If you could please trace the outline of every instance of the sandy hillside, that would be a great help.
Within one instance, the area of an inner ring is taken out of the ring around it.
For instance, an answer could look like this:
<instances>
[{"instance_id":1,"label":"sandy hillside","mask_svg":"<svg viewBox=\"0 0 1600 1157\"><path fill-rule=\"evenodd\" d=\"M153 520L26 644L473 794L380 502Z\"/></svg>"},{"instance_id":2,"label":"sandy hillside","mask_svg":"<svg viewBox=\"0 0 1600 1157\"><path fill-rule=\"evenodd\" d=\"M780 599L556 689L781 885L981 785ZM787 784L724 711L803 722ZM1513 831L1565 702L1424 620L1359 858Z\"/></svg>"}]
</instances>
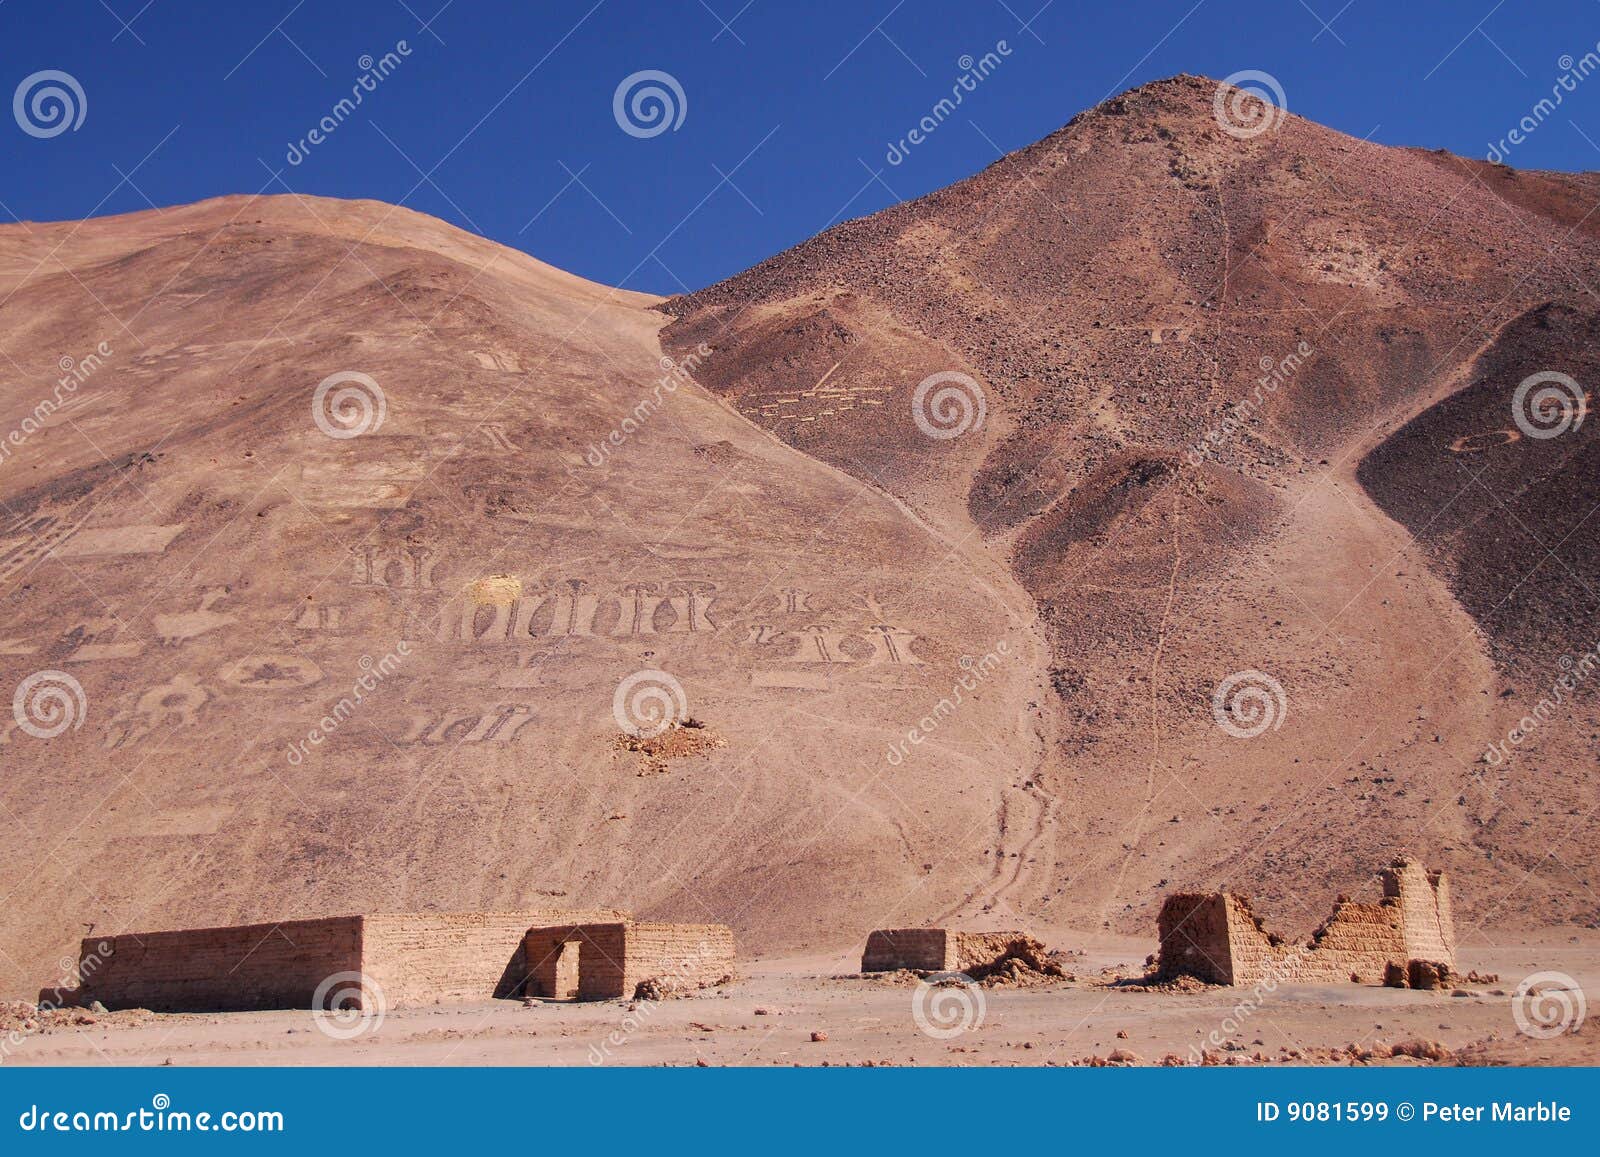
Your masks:
<instances>
[{"instance_id":1,"label":"sandy hillside","mask_svg":"<svg viewBox=\"0 0 1600 1157\"><path fill-rule=\"evenodd\" d=\"M882 920L920 921L996 878L1003 817L1031 803L1023 782L1042 750L1044 649L1025 593L982 552L953 565L946 542L890 498L764 434L662 359L652 298L599 288L408 210L368 203L268 198L218 200L162 213L0 230L0 311L6 330L0 428L33 429L0 466L0 662L8 695L35 671L63 672L83 689L70 728L44 739L4 715L0 795L12 837L0 876L0 990L24 996L51 979L86 927L130 930L379 909L490 909L597 905L735 925L746 950L854 941ZM965 674L979 706L947 721L895 767L885 752ZM674 732L664 752L630 750L621 723L648 724L662 708L704 726ZM93 369L37 426L30 419L69 356ZM318 383L345 370L369 376L362 382L336 384L315 414Z\"/></svg>"},{"instance_id":2,"label":"sandy hillside","mask_svg":"<svg viewBox=\"0 0 1600 1157\"><path fill-rule=\"evenodd\" d=\"M132 216L0 229L0 687L27 689L28 727L0 712L0 805L12 836L0 869L0 995L32 995L89 926L102 932L377 910L602 907L733 925L745 958L853 951L871 928L942 920L1148 937L1166 891L1225 885L1253 893L1274 927L1302 932L1402 851L1452 872L1463 942L1483 947L1509 929L1595 923L1595 688L1579 658L1596 643L1591 421L1585 387L1544 415L1573 427L1553 438L1515 436L1514 390L1540 370L1593 382L1596 178L1513 171L1354 140L1294 117L1256 136L1224 132L1208 80L1181 76L1117 97L966 182L824 234L723 284L668 302L601 287L403 208L308 198L231 198ZM1214 717L1218 684L1248 672L1267 712L1263 734L1238 739ZM1584 676L1503 759L1483 758L1568 669ZM693 725L643 743L629 736L664 711Z\"/></svg>"}]
</instances>

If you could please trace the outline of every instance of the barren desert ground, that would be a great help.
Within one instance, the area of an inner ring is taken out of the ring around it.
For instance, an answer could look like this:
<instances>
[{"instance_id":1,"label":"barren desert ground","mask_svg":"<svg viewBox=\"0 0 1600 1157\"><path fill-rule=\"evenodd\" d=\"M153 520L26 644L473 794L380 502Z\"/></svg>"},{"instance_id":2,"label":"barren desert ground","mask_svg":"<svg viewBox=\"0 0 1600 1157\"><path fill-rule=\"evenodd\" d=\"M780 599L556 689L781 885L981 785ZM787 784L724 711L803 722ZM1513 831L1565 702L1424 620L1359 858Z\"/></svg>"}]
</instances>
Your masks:
<instances>
[{"instance_id":1,"label":"barren desert ground","mask_svg":"<svg viewBox=\"0 0 1600 1157\"><path fill-rule=\"evenodd\" d=\"M55 1025L14 1051L6 1063L92 1065L696 1065L1068 1065L1094 1063L1125 1049L1139 1065L1189 1059L1197 1046L1216 1064L1347 1064L1594 1065L1600 1060L1593 1031L1539 1039L1518 1032L1504 984L1471 985L1464 995L1341 985L1282 987L1256 1002L1247 990L1218 986L1182 993L1121 990L1114 978L1133 976L1154 942L1104 937L1089 940L1074 980L1027 988L983 988L980 1007L964 989L939 1024L951 1033L946 1040L927 1034L913 1017L916 981L906 976L862 978L848 956L752 961L733 985L667 1001L543 1002L498 1001L393 1010L350 1041L329 1036L306 1011L195 1015L110 1014L103 1023ZM1463 968L1506 977L1546 967L1569 973L1589 991L1600 978L1600 936L1563 929L1528 936L1517 943L1462 950ZM1411 1042L1433 1045L1420 1057L1387 1057L1383 1048Z\"/></svg>"}]
</instances>

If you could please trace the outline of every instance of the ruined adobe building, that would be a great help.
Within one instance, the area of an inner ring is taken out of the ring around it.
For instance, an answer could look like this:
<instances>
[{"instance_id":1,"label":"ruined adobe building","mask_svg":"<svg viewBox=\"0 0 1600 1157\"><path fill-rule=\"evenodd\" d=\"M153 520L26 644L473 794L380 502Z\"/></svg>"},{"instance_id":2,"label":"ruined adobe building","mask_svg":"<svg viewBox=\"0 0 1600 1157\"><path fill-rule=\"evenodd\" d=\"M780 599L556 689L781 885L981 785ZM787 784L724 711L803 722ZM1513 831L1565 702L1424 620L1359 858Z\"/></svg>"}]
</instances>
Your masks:
<instances>
[{"instance_id":1,"label":"ruined adobe building","mask_svg":"<svg viewBox=\"0 0 1600 1157\"><path fill-rule=\"evenodd\" d=\"M349 1008L379 998L385 1008L458 1000L478 1000L514 995L525 983L529 972L522 945L529 926L574 918L617 919L622 914L607 910L578 913L546 910L509 913L370 914L239 926L140 933L88 938L81 943L80 986L70 997L77 1004L97 1000L110 1008L146 1008L157 1011L233 1011L313 1007L320 987L338 974L358 974L370 983L366 995L341 985L337 993Z\"/></svg>"},{"instance_id":2,"label":"ruined adobe building","mask_svg":"<svg viewBox=\"0 0 1600 1157\"><path fill-rule=\"evenodd\" d=\"M1017 931L989 932L967 932L936 928L877 930L870 933L862 958L861 972L907 970L929 972L959 972L974 976L991 971L1009 959L1019 958L1033 962L1042 962L1046 954L1044 946L1027 934Z\"/></svg>"},{"instance_id":3,"label":"ruined adobe building","mask_svg":"<svg viewBox=\"0 0 1600 1157\"><path fill-rule=\"evenodd\" d=\"M523 953L529 976L525 995L551 999L612 999L638 996L641 984L652 980L663 991L682 991L714 984L732 976L734 968L734 940L727 926L613 921L529 928L525 936Z\"/></svg>"},{"instance_id":4,"label":"ruined adobe building","mask_svg":"<svg viewBox=\"0 0 1600 1157\"><path fill-rule=\"evenodd\" d=\"M1230 893L1168 895L1158 919L1160 942L1159 974L1164 978L1185 974L1217 984L1383 982L1391 966L1407 972L1412 961L1456 968L1456 944L1448 882L1443 872L1428 872L1416 861L1399 860L1380 873L1383 897L1377 904L1340 899L1331 915L1305 944L1289 944L1281 937L1267 932L1246 898Z\"/></svg>"}]
</instances>

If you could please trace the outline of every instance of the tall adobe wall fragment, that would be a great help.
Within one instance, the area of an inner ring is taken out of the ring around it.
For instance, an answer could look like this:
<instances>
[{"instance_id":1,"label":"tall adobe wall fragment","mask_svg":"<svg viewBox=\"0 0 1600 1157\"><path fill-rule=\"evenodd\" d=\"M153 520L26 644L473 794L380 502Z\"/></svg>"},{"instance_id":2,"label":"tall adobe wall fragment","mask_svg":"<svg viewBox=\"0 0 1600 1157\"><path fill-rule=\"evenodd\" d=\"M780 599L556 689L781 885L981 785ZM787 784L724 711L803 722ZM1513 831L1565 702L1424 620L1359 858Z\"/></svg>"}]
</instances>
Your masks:
<instances>
[{"instance_id":1,"label":"tall adobe wall fragment","mask_svg":"<svg viewBox=\"0 0 1600 1157\"><path fill-rule=\"evenodd\" d=\"M1340 899L1329 917L1304 944L1292 944L1267 931L1246 898L1229 893L1181 893L1168 896L1157 921L1161 945L1158 973L1165 978L1187 974L1215 984L1382 982L1391 964L1404 972L1413 959L1454 968L1456 943L1448 882L1442 872L1429 872L1414 861L1398 860L1380 873L1384 898L1376 904Z\"/></svg>"}]
</instances>

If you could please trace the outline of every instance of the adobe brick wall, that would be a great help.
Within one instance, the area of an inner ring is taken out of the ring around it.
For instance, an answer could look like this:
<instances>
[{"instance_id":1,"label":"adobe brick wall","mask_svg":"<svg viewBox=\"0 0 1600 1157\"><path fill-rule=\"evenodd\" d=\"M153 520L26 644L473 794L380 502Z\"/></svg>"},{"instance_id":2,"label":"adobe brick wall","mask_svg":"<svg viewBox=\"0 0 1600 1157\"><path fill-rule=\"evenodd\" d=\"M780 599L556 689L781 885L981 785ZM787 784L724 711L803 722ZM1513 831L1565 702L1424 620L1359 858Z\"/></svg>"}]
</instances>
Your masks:
<instances>
[{"instance_id":1,"label":"adobe brick wall","mask_svg":"<svg viewBox=\"0 0 1600 1157\"><path fill-rule=\"evenodd\" d=\"M1163 976L1190 975L1213 984L1234 984L1234 948L1230 931L1231 909L1235 904L1244 904L1248 920L1247 901L1228 893L1179 893L1167 896L1158 917L1158 931L1160 942L1160 971Z\"/></svg>"},{"instance_id":2,"label":"adobe brick wall","mask_svg":"<svg viewBox=\"0 0 1600 1157\"><path fill-rule=\"evenodd\" d=\"M235 1011L271 1008L312 1008L318 986L337 973L359 973L374 983L385 1008L458 1000L482 1000L520 990L529 972L522 948L528 928L558 920L620 918L615 910L573 911L532 910L512 913L383 913L227 927L98 936L83 940L79 968L85 982L73 999L83 1002L98 1000L111 1009L141 1007L159 1011Z\"/></svg>"},{"instance_id":3,"label":"adobe brick wall","mask_svg":"<svg viewBox=\"0 0 1600 1157\"><path fill-rule=\"evenodd\" d=\"M331 974L361 969L362 919L358 915L324 919L95 937L82 941L82 961L98 957L79 999L100 1001L109 1008L146 1008L156 1011L237 1011L268 1008L310 1008L316 988Z\"/></svg>"},{"instance_id":4,"label":"adobe brick wall","mask_svg":"<svg viewBox=\"0 0 1600 1157\"><path fill-rule=\"evenodd\" d=\"M1455 966L1455 939L1448 884L1442 872L1429 872L1413 861L1398 861L1381 873L1384 898L1376 904L1339 900L1332 914L1305 944L1292 945L1267 931L1244 897L1226 893L1169 895L1157 921L1161 944L1159 974L1165 978L1186 973L1215 984L1254 984L1266 982L1332 983L1346 982L1381 983L1390 964L1405 968L1409 960L1421 959Z\"/></svg>"},{"instance_id":5,"label":"adobe brick wall","mask_svg":"<svg viewBox=\"0 0 1600 1157\"><path fill-rule=\"evenodd\" d=\"M363 917L362 972L380 986L389 1007L512 996L522 989L529 975L523 943L529 928L556 920L615 920L620 914L612 911L585 912L533 910L508 913L374 913Z\"/></svg>"},{"instance_id":6,"label":"adobe brick wall","mask_svg":"<svg viewBox=\"0 0 1600 1157\"><path fill-rule=\"evenodd\" d=\"M930 972L983 972L1020 949L1041 955L1045 948L1026 934L1018 931L978 932L959 931L939 928L876 930L870 933L862 958L861 972L897 971L902 969Z\"/></svg>"},{"instance_id":7,"label":"adobe brick wall","mask_svg":"<svg viewBox=\"0 0 1600 1157\"><path fill-rule=\"evenodd\" d=\"M945 970L947 932L941 928L875 930L870 933L862 958L861 972L893 971L904 969L935 972Z\"/></svg>"},{"instance_id":8,"label":"adobe brick wall","mask_svg":"<svg viewBox=\"0 0 1600 1157\"><path fill-rule=\"evenodd\" d=\"M631 996L641 982L653 979L674 990L687 990L712 984L733 974L735 966L735 946L732 931L724 925L634 922L625 925L625 974L623 980L623 995Z\"/></svg>"},{"instance_id":9,"label":"adobe brick wall","mask_svg":"<svg viewBox=\"0 0 1600 1157\"><path fill-rule=\"evenodd\" d=\"M624 922L585 924L568 924L529 928L524 939L524 957L532 975L525 994L548 999L567 999L568 993L557 991L557 967L564 944L576 943L578 952L578 1000L618 998L624 995L625 963Z\"/></svg>"},{"instance_id":10,"label":"adobe brick wall","mask_svg":"<svg viewBox=\"0 0 1600 1157\"><path fill-rule=\"evenodd\" d=\"M566 999L567 993L558 991L558 965L568 942L578 946L578 1000L630 998L643 980L657 979L670 989L684 990L711 984L734 972L735 946L731 930L724 926L641 922L585 923L530 928L524 940L524 956L531 973L527 994L550 999Z\"/></svg>"},{"instance_id":11,"label":"adobe brick wall","mask_svg":"<svg viewBox=\"0 0 1600 1157\"><path fill-rule=\"evenodd\" d=\"M1450 964L1454 967L1456 943L1448 881L1443 872L1427 872L1418 862L1396 862L1382 874L1385 899L1398 902L1403 930L1410 958Z\"/></svg>"}]
</instances>

